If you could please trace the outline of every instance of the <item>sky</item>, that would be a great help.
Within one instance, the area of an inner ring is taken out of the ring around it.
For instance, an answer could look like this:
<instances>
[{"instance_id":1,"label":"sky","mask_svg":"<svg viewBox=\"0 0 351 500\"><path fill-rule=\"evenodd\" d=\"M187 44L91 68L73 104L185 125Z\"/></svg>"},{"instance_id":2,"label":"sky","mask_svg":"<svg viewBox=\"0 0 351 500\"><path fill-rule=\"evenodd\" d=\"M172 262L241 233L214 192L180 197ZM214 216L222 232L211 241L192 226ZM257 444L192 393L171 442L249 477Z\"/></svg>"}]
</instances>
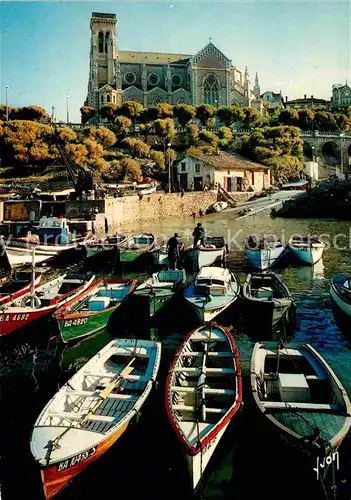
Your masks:
<instances>
[{"instance_id":1,"label":"sky","mask_svg":"<svg viewBox=\"0 0 351 500\"><path fill-rule=\"evenodd\" d=\"M0 101L5 104L7 92L9 106L41 105L51 113L53 105L56 119L66 121L67 101L70 121L80 123L80 109L86 97L89 71L90 31L89 25L92 12L116 13L117 19L117 42L119 50L132 50L194 54L207 44L209 39L239 68L247 66L252 81L258 72L262 92L269 90L281 93L291 99L310 95L330 100L332 84L351 82L351 0L327 2L321 1L237 1L158 1L94 2L48 1L0 2Z\"/></svg>"}]
</instances>

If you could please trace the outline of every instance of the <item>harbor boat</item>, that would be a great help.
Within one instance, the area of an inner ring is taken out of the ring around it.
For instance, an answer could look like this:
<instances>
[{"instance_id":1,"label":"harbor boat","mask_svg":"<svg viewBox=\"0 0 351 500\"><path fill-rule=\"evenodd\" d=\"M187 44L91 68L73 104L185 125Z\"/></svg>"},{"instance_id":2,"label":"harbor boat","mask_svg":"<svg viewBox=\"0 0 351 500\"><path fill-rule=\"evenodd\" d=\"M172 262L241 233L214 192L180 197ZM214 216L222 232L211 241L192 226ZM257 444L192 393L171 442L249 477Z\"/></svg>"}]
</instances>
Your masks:
<instances>
[{"instance_id":1,"label":"harbor boat","mask_svg":"<svg viewBox=\"0 0 351 500\"><path fill-rule=\"evenodd\" d=\"M153 275L136 288L133 295L138 296L148 297L149 303L150 317L154 316L175 294L184 288L186 281L186 274L184 269L182 270L163 270L153 274Z\"/></svg>"},{"instance_id":2,"label":"harbor boat","mask_svg":"<svg viewBox=\"0 0 351 500\"><path fill-rule=\"evenodd\" d=\"M335 457L335 453L350 430L351 424L351 403L344 387L328 363L316 349L308 344L295 346L291 344L281 344L276 348L271 349L263 343L255 343L251 360L251 387L255 404L259 415L265 424L265 435L269 441L269 446L273 446L272 437L279 437L279 442L284 448L284 452L280 456L293 456L294 466L301 466L301 470L313 474L314 478L325 478L328 467Z\"/></svg>"},{"instance_id":3,"label":"harbor boat","mask_svg":"<svg viewBox=\"0 0 351 500\"><path fill-rule=\"evenodd\" d=\"M141 255L147 252L152 252L156 254L155 250L157 250L163 246L164 241L157 243L154 234L144 233L143 234L135 235L131 237L125 242L119 245L120 255L120 262L132 262L136 260Z\"/></svg>"},{"instance_id":4,"label":"harbor boat","mask_svg":"<svg viewBox=\"0 0 351 500\"><path fill-rule=\"evenodd\" d=\"M299 237L290 237L288 244L288 248L292 255L302 262L306 264L313 265L317 263L322 257L325 245L319 238Z\"/></svg>"},{"instance_id":5,"label":"harbor boat","mask_svg":"<svg viewBox=\"0 0 351 500\"><path fill-rule=\"evenodd\" d=\"M212 320L237 300L240 294L240 285L237 279L228 269L219 267L202 267L191 284L185 290L184 294L185 298L195 311L200 322L207 322Z\"/></svg>"},{"instance_id":6,"label":"harbor boat","mask_svg":"<svg viewBox=\"0 0 351 500\"><path fill-rule=\"evenodd\" d=\"M115 237L97 238L91 238L87 240L85 244L86 254L86 258L94 257L101 254L101 253L116 250L118 250L121 243L125 243L127 240L126 236L122 233L114 236Z\"/></svg>"},{"instance_id":7,"label":"harbor boat","mask_svg":"<svg viewBox=\"0 0 351 500\"><path fill-rule=\"evenodd\" d=\"M176 435L185 452L193 490L197 489L205 470L214 452L232 419L239 409L242 402L242 379L238 351L233 338L229 331L214 323L204 325L189 333L178 350L170 368L166 384L165 403L169 420Z\"/></svg>"},{"instance_id":8,"label":"harbor boat","mask_svg":"<svg viewBox=\"0 0 351 500\"><path fill-rule=\"evenodd\" d=\"M275 273L266 271L249 274L243 286L243 295L249 314L247 315L249 319L259 323L263 327L272 328L281 320L285 320L288 324L293 317L295 312L294 302L289 290L283 282Z\"/></svg>"},{"instance_id":9,"label":"harbor boat","mask_svg":"<svg viewBox=\"0 0 351 500\"><path fill-rule=\"evenodd\" d=\"M138 413L147 399L153 387L159 369L162 345L158 342L135 339L114 339L94 356L67 382L60 389L47 404L38 417L33 428L30 441L31 452L40 467L42 482L46 500L51 500L71 481L92 463L101 457L121 436Z\"/></svg>"},{"instance_id":10,"label":"harbor boat","mask_svg":"<svg viewBox=\"0 0 351 500\"><path fill-rule=\"evenodd\" d=\"M332 299L335 304L343 313L349 317L351 317L351 276L336 276L331 279L330 288L330 295Z\"/></svg>"},{"instance_id":11,"label":"harbor boat","mask_svg":"<svg viewBox=\"0 0 351 500\"><path fill-rule=\"evenodd\" d=\"M37 234L29 234L25 237L17 237L19 238L10 237L2 240L5 247L7 257L11 267L21 266L32 263L32 249L35 248L35 263L37 264L51 259L61 253L78 247L83 244L85 238L76 238L74 234L69 231L68 221L66 218L52 217L42 217L39 222L39 226L37 230Z\"/></svg>"},{"instance_id":12,"label":"harbor boat","mask_svg":"<svg viewBox=\"0 0 351 500\"><path fill-rule=\"evenodd\" d=\"M211 237L209 235L206 239L206 246L198 245L196 249L190 248L186 250L186 257L191 261L194 268L199 269L202 267L214 265L223 265L225 260L225 256L227 251L227 247L224 238L221 236L215 236Z\"/></svg>"},{"instance_id":13,"label":"harbor boat","mask_svg":"<svg viewBox=\"0 0 351 500\"><path fill-rule=\"evenodd\" d=\"M212 211L218 213L224 210L228 207L228 203L224 201L217 201L219 202L215 202L211 207Z\"/></svg>"},{"instance_id":14,"label":"harbor boat","mask_svg":"<svg viewBox=\"0 0 351 500\"><path fill-rule=\"evenodd\" d=\"M97 279L80 296L76 296L64 304L54 312L53 316L57 321L62 341L67 342L79 339L95 333L104 328L107 324L111 315L128 295L133 291L136 285L136 279L131 279L109 278Z\"/></svg>"},{"instance_id":15,"label":"harbor boat","mask_svg":"<svg viewBox=\"0 0 351 500\"><path fill-rule=\"evenodd\" d=\"M12 275L8 276L1 281L0 282L0 306L8 303L16 299L21 298L27 295L31 292L31 286L32 274L28 272L14 272ZM41 282L42 274L37 274L35 278L34 284L34 288L38 288Z\"/></svg>"},{"instance_id":16,"label":"harbor boat","mask_svg":"<svg viewBox=\"0 0 351 500\"><path fill-rule=\"evenodd\" d=\"M254 237L250 236L247 241L245 246L246 250L247 258L250 265L255 268L260 270L264 270L274 266L278 263L285 253L285 248L279 240L267 238L262 238L258 240Z\"/></svg>"},{"instance_id":17,"label":"harbor boat","mask_svg":"<svg viewBox=\"0 0 351 500\"><path fill-rule=\"evenodd\" d=\"M21 328L25 327L39 319L53 313L55 309L84 292L93 282L95 276L83 275L71 275L69 276L64 274L38 287L23 297L20 297L4 305L0 312L0 337L8 335ZM35 282L35 277L31 282Z\"/></svg>"}]
</instances>

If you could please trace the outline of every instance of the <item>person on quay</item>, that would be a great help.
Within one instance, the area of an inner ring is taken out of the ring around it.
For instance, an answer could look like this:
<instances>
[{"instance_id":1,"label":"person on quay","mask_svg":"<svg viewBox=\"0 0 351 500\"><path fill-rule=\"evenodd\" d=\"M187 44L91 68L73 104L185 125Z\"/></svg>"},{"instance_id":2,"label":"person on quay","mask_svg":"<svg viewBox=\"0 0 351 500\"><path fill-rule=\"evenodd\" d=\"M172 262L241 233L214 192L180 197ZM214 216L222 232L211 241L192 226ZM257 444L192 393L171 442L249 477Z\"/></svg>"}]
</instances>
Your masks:
<instances>
[{"instance_id":1,"label":"person on quay","mask_svg":"<svg viewBox=\"0 0 351 500\"><path fill-rule=\"evenodd\" d=\"M205 231L200 221L194 229L193 234L194 241L193 244L193 248L196 249L198 245L199 241L204 248L206 246L206 242Z\"/></svg>"},{"instance_id":2,"label":"person on quay","mask_svg":"<svg viewBox=\"0 0 351 500\"><path fill-rule=\"evenodd\" d=\"M167 245L168 261L170 270L176 270L177 266L180 261L180 242L178 233L174 233L174 236L169 239Z\"/></svg>"}]
</instances>

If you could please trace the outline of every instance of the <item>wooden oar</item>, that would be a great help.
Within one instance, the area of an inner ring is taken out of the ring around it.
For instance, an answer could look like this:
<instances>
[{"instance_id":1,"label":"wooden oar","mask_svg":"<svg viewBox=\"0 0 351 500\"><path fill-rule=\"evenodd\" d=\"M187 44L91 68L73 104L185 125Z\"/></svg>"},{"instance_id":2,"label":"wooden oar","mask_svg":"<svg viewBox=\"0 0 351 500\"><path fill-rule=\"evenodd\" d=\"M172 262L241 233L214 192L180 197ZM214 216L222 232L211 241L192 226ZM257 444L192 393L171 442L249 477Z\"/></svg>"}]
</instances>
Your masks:
<instances>
[{"instance_id":1,"label":"wooden oar","mask_svg":"<svg viewBox=\"0 0 351 500\"><path fill-rule=\"evenodd\" d=\"M111 392L115 389L124 377L131 373L135 369L131 365L136 359L135 355L131 360L121 372L118 376L116 380L110 382L106 388L100 391L99 395L101 398L85 417L83 419L81 422L81 426L85 424L89 419L103 403Z\"/></svg>"}]
</instances>

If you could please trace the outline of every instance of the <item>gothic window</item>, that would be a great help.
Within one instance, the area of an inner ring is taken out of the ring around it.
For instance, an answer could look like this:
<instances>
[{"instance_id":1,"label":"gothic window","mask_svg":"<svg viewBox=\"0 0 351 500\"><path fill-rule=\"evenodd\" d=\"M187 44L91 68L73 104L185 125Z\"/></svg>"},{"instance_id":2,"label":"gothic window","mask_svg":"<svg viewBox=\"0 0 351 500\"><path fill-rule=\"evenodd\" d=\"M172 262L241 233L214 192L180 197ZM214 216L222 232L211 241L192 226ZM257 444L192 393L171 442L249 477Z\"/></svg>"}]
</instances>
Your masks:
<instances>
[{"instance_id":1,"label":"gothic window","mask_svg":"<svg viewBox=\"0 0 351 500\"><path fill-rule=\"evenodd\" d=\"M98 37L98 41L99 53L103 53L104 47L104 34L101 32L99 32Z\"/></svg>"},{"instance_id":2,"label":"gothic window","mask_svg":"<svg viewBox=\"0 0 351 500\"><path fill-rule=\"evenodd\" d=\"M148 77L148 81L150 85L156 86L159 82L159 80L160 80L158 75L154 73L151 73Z\"/></svg>"},{"instance_id":3,"label":"gothic window","mask_svg":"<svg viewBox=\"0 0 351 500\"><path fill-rule=\"evenodd\" d=\"M109 37L110 33L108 32L106 32L105 37L105 53L109 52L108 51L108 45Z\"/></svg>"},{"instance_id":4,"label":"gothic window","mask_svg":"<svg viewBox=\"0 0 351 500\"><path fill-rule=\"evenodd\" d=\"M127 72L124 76L124 81L129 85L131 85L135 83L136 79L136 75L132 72Z\"/></svg>"},{"instance_id":5,"label":"gothic window","mask_svg":"<svg viewBox=\"0 0 351 500\"><path fill-rule=\"evenodd\" d=\"M104 97L105 96L101 95L101 104L104 104Z\"/></svg>"},{"instance_id":6,"label":"gothic window","mask_svg":"<svg viewBox=\"0 0 351 500\"><path fill-rule=\"evenodd\" d=\"M111 100L110 95L107 95L107 102L111 102Z\"/></svg>"},{"instance_id":7,"label":"gothic window","mask_svg":"<svg viewBox=\"0 0 351 500\"><path fill-rule=\"evenodd\" d=\"M205 79L203 85L204 100L204 104L208 104L218 108L219 102L219 95L220 87L219 82L217 78L214 74L209 74Z\"/></svg>"},{"instance_id":8,"label":"gothic window","mask_svg":"<svg viewBox=\"0 0 351 500\"><path fill-rule=\"evenodd\" d=\"M174 74L172 77L172 83L173 85L178 87L181 86L183 80L182 79L181 75L177 74Z\"/></svg>"},{"instance_id":9,"label":"gothic window","mask_svg":"<svg viewBox=\"0 0 351 500\"><path fill-rule=\"evenodd\" d=\"M161 103L163 102L162 98L158 96L159 97L156 97L153 101L153 105L156 106L156 105Z\"/></svg>"}]
</instances>

